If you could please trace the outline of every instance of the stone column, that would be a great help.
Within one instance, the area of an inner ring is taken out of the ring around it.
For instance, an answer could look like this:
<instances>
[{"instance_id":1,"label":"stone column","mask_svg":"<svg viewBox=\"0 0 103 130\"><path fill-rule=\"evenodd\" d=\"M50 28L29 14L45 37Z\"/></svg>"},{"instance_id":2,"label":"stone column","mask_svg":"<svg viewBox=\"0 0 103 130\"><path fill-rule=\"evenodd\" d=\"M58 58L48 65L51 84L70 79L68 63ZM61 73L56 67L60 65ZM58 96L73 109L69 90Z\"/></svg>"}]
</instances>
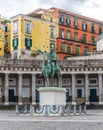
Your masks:
<instances>
[{"instance_id":1,"label":"stone column","mask_svg":"<svg viewBox=\"0 0 103 130\"><path fill-rule=\"evenodd\" d=\"M102 74L98 74L99 87L99 104L103 104L103 99L102 101L103 97L103 93L102 95L103 92L102 83Z\"/></svg>"},{"instance_id":2,"label":"stone column","mask_svg":"<svg viewBox=\"0 0 103 130\"><path fill-rule=\"evenodd\" d=\"M36 78L35 74L32 74L32 105L35 105L36 103Z\"/></svg>"},{"instance_id":3,"label":"stone column","mask_svg":"<svg viewBox=\"0 0 103 130\"><path fill-rule=\"evenodd\" d=\"M22 105L22 74L19 74L18 77L18 104L21 105Z\"/></svg>"},{"instance_id":4,"label":"stone column","mask_svg":"<svg viewBox=\"0 0 103 130\"><path fill-rule=\"evenodd\" d=\"M75 93L76 95L75 89L76 91L75 78L75 74L72 74L72 104L75 105L76 103L76 99L75 101L76 96Z\"/></svg>"},{"instance_id":5,"label":"stone column","mask_svg":"<svg viewBox=\"0 0 103 130\"><path fill-rule=\"evenodd\" d=\"M89 82L88 74L85 74L85 97L86 105L89 105L89 83L88 80Z\"/></svg>"},{"instance_id":6,"label":"stone column","mask_svg":"<svg viewBox=\"0 0 103 130\"><path fill-rule=\"evenodd\" d=\"M9 74L7 72L5 75L5 88L4 92L5 100L5 105L9 105L9 97L8 99L9 95L9 92L8 94L9 88Z\"/></svg>"}]
</instances>

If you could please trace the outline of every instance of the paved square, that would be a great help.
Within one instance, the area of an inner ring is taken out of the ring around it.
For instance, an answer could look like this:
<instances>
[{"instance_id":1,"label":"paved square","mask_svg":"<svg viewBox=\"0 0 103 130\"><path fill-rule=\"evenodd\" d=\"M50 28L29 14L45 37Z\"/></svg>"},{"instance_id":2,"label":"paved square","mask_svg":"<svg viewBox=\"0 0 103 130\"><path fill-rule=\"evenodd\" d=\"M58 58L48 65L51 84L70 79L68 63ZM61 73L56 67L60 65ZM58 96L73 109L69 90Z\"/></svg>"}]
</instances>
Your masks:
<instances>
[{"instance_id":1,"label":"paved square","mask_svg":"<svg viewBox=\"0 0 103 130\"><path fill-rule=\"evenodd\" d=\"M64 116L55 116L45 117L40 115L38 116L36 115L31 117L29 114L22 115L24 114L16 115L15 111L0 111L0 130L103 130L103 110L88 110L87 113L87 115L76 116L72 115Z\"/></svg>"}]
</instances>

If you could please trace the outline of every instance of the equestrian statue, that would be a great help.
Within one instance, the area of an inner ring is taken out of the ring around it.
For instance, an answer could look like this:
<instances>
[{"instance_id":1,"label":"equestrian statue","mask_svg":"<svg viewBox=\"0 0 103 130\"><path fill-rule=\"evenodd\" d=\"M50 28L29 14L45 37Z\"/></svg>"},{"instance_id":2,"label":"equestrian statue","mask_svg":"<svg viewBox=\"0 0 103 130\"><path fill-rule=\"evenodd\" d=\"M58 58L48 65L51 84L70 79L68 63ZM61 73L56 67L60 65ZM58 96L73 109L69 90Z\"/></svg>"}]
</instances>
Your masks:
<instances>
[{"instance_id":1,"label":"equestrian statue","mask_svg":"<svg viewBox=\"0 0 103 130\"><path fill-rule=\"evenodd\" d=\"M62 87L62 84L61 86L62 82L61 69L58 63L57 62L57 55L53 47L52 49L51 47L50 52L48 52L44 51L44 52L35 47L38 51L43 57L42 72L41 74L44 78L45 83L45 87L51 87L53 83L55 78L57 78L57 83L58 87ZM52 83L50 83L50 79L52 79Z\"/></svg>"}]
</instances>

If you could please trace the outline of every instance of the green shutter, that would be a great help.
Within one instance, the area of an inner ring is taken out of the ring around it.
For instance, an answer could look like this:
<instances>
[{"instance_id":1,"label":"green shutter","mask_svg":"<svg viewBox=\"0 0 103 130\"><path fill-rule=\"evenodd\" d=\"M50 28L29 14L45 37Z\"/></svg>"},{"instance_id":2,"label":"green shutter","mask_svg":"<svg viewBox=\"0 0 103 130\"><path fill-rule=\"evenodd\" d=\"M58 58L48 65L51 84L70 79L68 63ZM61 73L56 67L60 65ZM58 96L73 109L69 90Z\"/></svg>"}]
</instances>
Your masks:
<instances>
[{"instance_id":1,"label":"green shutter","mask_svg":"<svg viewBox=\"0 0 103 130\"><path fill-rule=\"evenodd\" d=\"M88 48L85 48L85 55L88 55Z\"/></svg>"},{"instance_id":2,"label":"green shutter","mask_svg":"<svg viewBox=\"0 0 103 130\"><path fill-rule=\"evenodd\" d=\"M28 38L25 38L25 46L28 47L32 47L32 39Z\"/></svg>"},{"instance_id":3,"label":"green shutter","mask_svg":"<svg viewBox=\"0 0 103 130\"><path fill-rule=\"evenodd\" d=\"M27 38L25 38L25 46L28 46L26 45L27 41Z\"/></svg>"},{"instance_id":4,"label":"green shutter","mask_svg":"<svg viewBox=\"0 0 103 130\"><path fill-rule=\"evenodd\" d=\"M79 55L80 53L80 48L78 47L76 47L76 54Z\"/></svg>"},{"instance_id":5,"label":"green shutter","mask_svg":"<svg viewBox=\"0 0 103 130\"><path fill-rule=\"evenodd\" d=\"M32 47L32 39L30 39L30 47Z\"/></svg>"},{"instance_id":6,"label":"green shutter","mask_svg":"<svg viewBox=\"0 0 103 130\"><path fill-rule=\"evenodd\" d=\"M83 37L83 42L86 43L86 36Z\"/></svg>"},{"instance_id":7,"label":"green shutter","mask_svg":"<svg viewBox=\"0 0 103 130\"><path fill-rule=\"evenodd\" d=\"M63 23L64 23L64 18L62 17L60 17L60 22Z\"/></svg>"},{"instance_id":8,"label":"green shutter","mask_svg":"<svg viewBox=\"0 0 103 130\"><path fill-rule=\"evenodd\" d=\"M91 26L91 32L94 32L94 26Z\"/></svg>"},{"instance_id":9,"label":"green shutter","mask_svg":"<svg viewBox=\"0 0 103 130\"><path fill-rule=\"evenodd\" d=\"M86 29L84 30L87 30L87 23L86 25Z\"/></svg>"},{"instance_id":10,"label":"green shutter","mask_svg":"<svg viewBox=\"0 0 103 130\"><path fill-rule=\"evenodd\" d=\"M13 39L13 47L17 47L18 45L18 38L14 38L16 39Z\"/></svg>"},{"instance_id":11,"label":"green shutter","mask_svg":"<svg viewBox=\"0 0 103 130\"><path fill-rule=\"evenodd\" d=\"M102 32L102 28L99 28L99 34L103 33Z\"/></svg>"},{"instance_id":12,"label":"green shutter","mask_svg":"<svg viewBox=\"0 0 103 130\"><path fill-rule=\"evenodd\" d=\"M14 38L12 41L12 47L14 47Z\"/></svg>"},{"instance_id":13,"label":"green shutter","mask_svg":"<svg viewBox=\"0 0 103 130\"><path fill-rule=\"evenodd\" d=\"M71 46L68 46L68 53L71 54Z\"/></svg>"},{"instance_id":14,"label":"green shutter","mask_svg":"<svg viewBox=\"0 0 103 130\"><path fill-rule=\"evenodd\" d=\"M66 22L68 26L70 23L70 19L68 18L66 18Z\"/></svg>"},{"instance_id":15,"label":"green shutter","mask_svg":"<svg viewBox=\"0 0 103 130\"><path fill-rule=\"evenodd\" d=\"M65 45L63 43L61 46L61 52L65 53Z\"/></svg>"},{"instance_id":16,"label":"green shutter","mask_svg":"<svg viewBox=\"0 0 103 130\"><path fill-rule=\"evenodd\" d=\"M5 27L5 32L9 31L8 30L8 27L6 25Z\"/></svg>"}]
</instances>

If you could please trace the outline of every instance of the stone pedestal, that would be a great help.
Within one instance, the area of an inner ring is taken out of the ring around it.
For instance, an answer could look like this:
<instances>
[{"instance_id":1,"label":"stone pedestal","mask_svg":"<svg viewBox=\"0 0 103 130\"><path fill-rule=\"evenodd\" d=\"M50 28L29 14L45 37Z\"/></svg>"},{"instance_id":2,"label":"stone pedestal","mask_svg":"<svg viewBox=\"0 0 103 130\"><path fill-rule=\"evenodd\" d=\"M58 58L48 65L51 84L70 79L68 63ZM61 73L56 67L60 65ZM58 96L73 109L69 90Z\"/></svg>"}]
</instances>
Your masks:
<instances>
[{"instance_id":1,"label":"stone pedestal","mask_svg":"<svg viewBox=\"0 0 103 130\"><path fill-rule=\"evenodd\" d=\"M40 105L66 105L66 89L62 88L54 87L41 87L40 89L39 87L40 101Z\"/></svg>"}]
</instances>

